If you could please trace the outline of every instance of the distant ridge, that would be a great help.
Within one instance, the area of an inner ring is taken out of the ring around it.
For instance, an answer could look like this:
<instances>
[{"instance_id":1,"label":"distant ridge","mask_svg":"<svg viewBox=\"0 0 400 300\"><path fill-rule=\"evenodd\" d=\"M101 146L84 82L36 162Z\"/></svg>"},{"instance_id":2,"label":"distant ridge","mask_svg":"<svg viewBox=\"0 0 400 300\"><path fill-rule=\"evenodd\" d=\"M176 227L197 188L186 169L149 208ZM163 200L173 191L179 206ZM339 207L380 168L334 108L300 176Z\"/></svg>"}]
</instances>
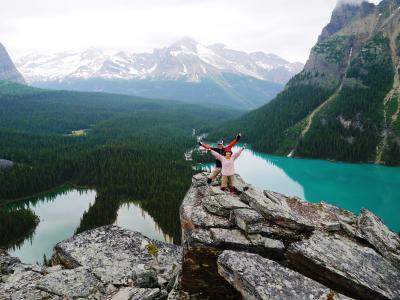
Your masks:
<instances>
[{"instance_id":1,"label":"distant ridge","mask_svg":"<svg viewBox=\"0 0 400 300\"><path fill-rule=\"evenodd\" d=\"M82 52L65 52L49 55L32 54L18 60L17 65L29 83L35 86L46 88L79 90L84 91L100 91L179 100L190 102L205 102L233 106L239 108L250 109L258 107L274 97L291 77L300 72L303 66L301 63L291 63L273 54L266 54L262 52L247 53L230 49L222 44L205 46L190 38L182 38L169 46L160 49L156 49L151 53L132 53L121 51L110 56L99 49L90 48Z\"/></svg>"}]
</instances>

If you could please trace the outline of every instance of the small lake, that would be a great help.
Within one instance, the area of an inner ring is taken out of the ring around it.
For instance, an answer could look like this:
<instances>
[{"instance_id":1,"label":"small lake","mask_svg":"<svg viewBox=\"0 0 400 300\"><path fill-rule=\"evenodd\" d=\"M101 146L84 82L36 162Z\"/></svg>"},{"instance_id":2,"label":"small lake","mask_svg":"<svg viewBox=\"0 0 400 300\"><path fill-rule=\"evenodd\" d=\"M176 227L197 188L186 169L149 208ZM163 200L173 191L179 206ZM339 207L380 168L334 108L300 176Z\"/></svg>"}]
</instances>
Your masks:
<instances>
[{"instance_id":1,"label":"small lake","mask_svg":"<svg viewBox=\"0 0 400 300\"><path fill-rule=\"evenodd\" d=\"M95 202L97 194L95 190L85 189L67 189L56 192L52 192L42 197L38 197L19 202L11 205L15 207L26 207L31 209L40 219L39 223L31 237L26 239L20 246L16 246L8 250L10 255L18 257L25 263L42 263L45 254L48 260L51 257L54 246L59 242L72 236L80 224L81 219L83 215ZM139 203L125 203L120 205L115 222L119 226L136 231L138 231L151 238L172 243L173 239L164 233L150 215L142 209L140 207Z\"/></svg>"},{"instance_id":2,"label":"small lake","mask_svg":"<svg viewBox=\"0 0 400 300\"><path fill-rule=\"evenodd\" d=\"M251 150L247 148L235 163L236 172L240 174L246 182L250 183L257 187L282 193L291 196L297 196L311 202L317 202L324 201L358 214L361 208L367 208L383 219L388 226L396 232L400 232L400 167L389 167L367 164L353 164L332 162L321 160L299 159L275 156ZM205 168L210 169L214 164L208 164ZM235 147L233 151L239 149Z\"/></svg>"}]
</instances>

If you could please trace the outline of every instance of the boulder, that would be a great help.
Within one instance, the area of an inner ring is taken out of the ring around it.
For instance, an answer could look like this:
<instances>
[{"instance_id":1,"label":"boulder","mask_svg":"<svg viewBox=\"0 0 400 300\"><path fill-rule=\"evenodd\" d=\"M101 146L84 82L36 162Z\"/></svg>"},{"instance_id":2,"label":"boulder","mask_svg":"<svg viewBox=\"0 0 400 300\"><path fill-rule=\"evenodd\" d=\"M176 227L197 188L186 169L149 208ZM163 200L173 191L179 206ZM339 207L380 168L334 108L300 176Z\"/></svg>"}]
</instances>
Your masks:
<instances>
[{"instance_id":1,"label":"boulder","mask_svg":"<svg viewBox=\"0 0 400 300\"><path fill-rule=\"evenodd\" d=\"M279 300L296 299L300 300L319 299L351 299L338 294L323 285L304 276L294 271L290 270L271 260L262 257L256 254L230 251L225 251L218 257L218 272L224 278L240 292L244 299L270 299Z\"/></svg>"},{"instance_id":2,"label":"boulder","mask_svg":"<svg viewBox=\"0 0 400 300\"><path fill-rule=\"evenodd\" d=\"M70 298L88 298L91 296L94 300L94 295L98 294L99 298L104 291L104 287L101 281L99 281L96 277L83 267L69 270L60 270L43 277L37 281L36 286L39 289L46 292L60 296Z\"/></svg>"},{"instance_id":3,"label":"boulder","mask_svg":"<svg viewBox=\"0 0 400 300\"><path fill-rule=\"evenodd\" d=\"M358 236L362 236L366 240L382 255L400 268L400 236L393 232L386 226L382 220L367 209L362 209L360 214L357 219Z\"/></svg>"},{"instance_id":4,"label":"boulder","mask_svg":"<svg viewBox=\"0 0 400 300\"><path fill-rule=\"evenodd\" d=\"M143 278L149 278L149 274L152 270L156 271L159 283L163 283L173 281L180 265L181 255L181 248L177 246L150 239L137 232L132 231L120 228L117 226L111 225L101 227L81 233L59 243L55 246L52 261L54 264L59 262L67 266L81 266L90 269L92 273L104 283L110 283L118 285L126 285L131 282L140 284L143 288ZM150 243L154 244L158 250L158 254L157 258L151 256L147 248ZM149 287L154 288L153 283L149 282Z\"/></svg>"},{"instance_id":5,"label":"boulder","mask_svg":"<svg viewBox=\"0 0 400 300\"><path fill-rule=\"evenodd\" d=\"M335 234L331 235L325 232L316 231L310 239L294 243L288 248L287 255L290 267L314 279L351 296L362 299L400 299L400 270L396 268L374 250L368 247L361 245L346 237Z\"/></svg>"},{"instance_id":6,"label":"boulder","mask_svg":"<svg viewBox=\"0 0 400 300\"><path fill-rule=\"evenodd\" d=\"M312 231L314 227L311 222L304 218L302 215L293 213L287 203L283 201L278 202L274 199L267 198L264 193L253 188L251 188L241 194L241 200L244 202L249 204L251 208L257 211L267 219L283 227L292 229L297 230Z\"/></svg>"}]
</instances>

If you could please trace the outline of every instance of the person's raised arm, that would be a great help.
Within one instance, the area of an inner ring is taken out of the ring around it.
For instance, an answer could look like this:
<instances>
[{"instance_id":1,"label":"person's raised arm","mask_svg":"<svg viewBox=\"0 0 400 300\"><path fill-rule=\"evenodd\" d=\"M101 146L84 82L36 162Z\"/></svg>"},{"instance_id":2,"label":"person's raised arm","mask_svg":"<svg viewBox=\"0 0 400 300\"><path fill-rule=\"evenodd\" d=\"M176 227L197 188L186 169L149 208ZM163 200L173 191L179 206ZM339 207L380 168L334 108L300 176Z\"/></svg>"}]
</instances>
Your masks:
<instances>
[{"instance_id":1,"label":"person's raised arm","mask_svg":"<svg viewBox=\"0 0 400 300\"><path fill-rule=\"evenodd\" d=\"M223 157L223 156L215 151L211 148L210 147L206 149L210 150L211 154L217 159L221 161Z\"/></svg>"},{"instance_id":2,"label":"person's raised arm","mask_svg":"<svg viewBox=\"0 0 400 300\"><path fill-rule=\"evenodd\" d=\"M206 149L209 149L211 147L207 144L205 144L200 141L199 140L198 145Z\"/></svg>"},{"instance_id":3,"label":"person's raised arm","mask_svg":"<svg viewBox=\"0 0 400 300\"><path fill-rule=\"evenodd\" d=\"M231 150L236 144L236 143L240 141L241 137L241 133L237 134L236 138L229 143L229 144L225 149L225 151L231 151Z\"/></svg>"},{"instance_id":4,"label":"person's raised arm","mask_svg":"<svg viewBox=\"0 0 400 300\"><path fill-rule=\"evenodd\" d=\"M244 149L246 148L247 144L245 144L245 145L232 155L232 157L234 160L238 158L241 154Z\"/></svg>"}]
</instances>

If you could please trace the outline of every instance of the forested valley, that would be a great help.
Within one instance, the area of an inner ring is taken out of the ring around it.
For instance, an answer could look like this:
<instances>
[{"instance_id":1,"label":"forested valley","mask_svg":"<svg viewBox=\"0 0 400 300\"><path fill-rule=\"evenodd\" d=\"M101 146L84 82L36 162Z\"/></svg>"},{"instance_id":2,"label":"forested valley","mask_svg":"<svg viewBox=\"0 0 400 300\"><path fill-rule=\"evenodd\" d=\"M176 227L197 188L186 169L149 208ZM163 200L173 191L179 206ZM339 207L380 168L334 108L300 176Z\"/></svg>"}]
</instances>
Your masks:
<instances>
[{"instance_id":1,"label":"forested valley","mask_svg":"<svg viewBox=\"0 0 400 300\"><path fill-rule=\"evenodd\" d=\"M180 243L179 206L190 184L193 171L190 162L185 162L183 152L196 145L196 137L192 135L192 127L199 132L207 132L222 122L238 116L239 111L196 105L190 105L172 101L144 99L135 97L96 93L84 93L41 90L7 82L0 82L0 158L15 162L14 167L7 169L0 169L0 246L12 246L24 236L28 236L34 229L38 221L36 216L27 209L11 209L6 207L7 203L43 192L59 186L83 186L96 188L97 194L96 201L83 216L77 232L114 222L120 204L130 200L140 200L141 205L176 242Z\"/></svg>"}]
</instances>

